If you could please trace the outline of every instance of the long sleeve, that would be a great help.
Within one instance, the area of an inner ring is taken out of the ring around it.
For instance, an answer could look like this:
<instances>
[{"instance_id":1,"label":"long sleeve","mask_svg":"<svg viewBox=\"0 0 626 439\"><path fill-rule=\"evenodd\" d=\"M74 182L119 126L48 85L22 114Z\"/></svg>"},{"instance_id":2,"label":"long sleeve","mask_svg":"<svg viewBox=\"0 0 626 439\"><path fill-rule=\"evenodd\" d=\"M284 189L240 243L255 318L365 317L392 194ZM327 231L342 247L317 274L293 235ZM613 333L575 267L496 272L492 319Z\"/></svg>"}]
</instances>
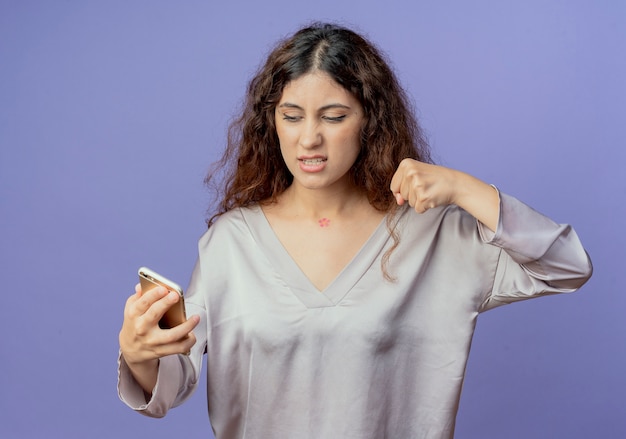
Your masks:
<instances>
[{"instance_id":1,"label":"long sleeve","mask_svg":"<svg viewBox=\"0 0 626 439\"><path fill-rule=\"evenodd\" d=\"M174 355L161 358L159 364L159 369L157 383L152 393L152 398L146 402L143 390L135 380L132 375L121 354L118 360L118 394L121 400L131 408L145 415L158 418L163 417L172 406L174 406L182 383L187 381L184 377L189 368L182 364L185 360L182 356Z\"/></svg>"},{"instance_id":2,"label":"long sleeve","mask_svg":"<svg viewBox=\"0 0 626 439\"><path fill-rule=\"evenodd\" d=\"M581 287L590 277L592 273L591 262L576 233L570 225L556 223L513 197L500 193L500 216L496 233L492 232L479 223L479 231L484 242L499 247L503 250L499 259L492 292L483 304L482 311L504 304L541 295L571 292Z\"/></svg>"},{"instance_id":3,"label":"long sleeve","mask_svg":"<svg viewBox=\"0 0 626 439\"><path fill-rule=\"evenodd\" d=\"M160 358L157 381L150 400L146 401L143 390L133 377L121 354L118 359L118 395L125 404L134 410L144 415L159 418L165 416L168 410L183 403L196 389L206 344L206 313L203 304L203 300L198 287L201 283L200 264L195 267L185 299L186 315L190 316L195 314L200 315L200 322L193 331L197 341L191 351L190 355L175 355Z\"/></svg>"}]
</instances>

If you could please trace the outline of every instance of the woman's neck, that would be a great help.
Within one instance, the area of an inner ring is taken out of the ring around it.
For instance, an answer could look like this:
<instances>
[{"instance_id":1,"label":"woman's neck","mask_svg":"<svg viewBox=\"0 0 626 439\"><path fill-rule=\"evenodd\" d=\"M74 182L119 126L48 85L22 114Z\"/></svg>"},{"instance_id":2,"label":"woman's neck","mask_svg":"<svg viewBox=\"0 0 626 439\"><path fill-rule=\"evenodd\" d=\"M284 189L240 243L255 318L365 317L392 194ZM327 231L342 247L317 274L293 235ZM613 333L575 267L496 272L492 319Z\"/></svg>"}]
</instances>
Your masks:
<instances>
[{"instance_id":1,"label":"woman's neck","mask_svg":"<svg viewBox=\"0 0 626 439\"><path fill-rule=\"evenodd\" d=\"M344 186L340 188L309 189L299 186L291 185L278 199L278 207L287 215L314 219L348 217L354 216L372 209L365 194L356 186Z\"/></svg>"}]
</instances>

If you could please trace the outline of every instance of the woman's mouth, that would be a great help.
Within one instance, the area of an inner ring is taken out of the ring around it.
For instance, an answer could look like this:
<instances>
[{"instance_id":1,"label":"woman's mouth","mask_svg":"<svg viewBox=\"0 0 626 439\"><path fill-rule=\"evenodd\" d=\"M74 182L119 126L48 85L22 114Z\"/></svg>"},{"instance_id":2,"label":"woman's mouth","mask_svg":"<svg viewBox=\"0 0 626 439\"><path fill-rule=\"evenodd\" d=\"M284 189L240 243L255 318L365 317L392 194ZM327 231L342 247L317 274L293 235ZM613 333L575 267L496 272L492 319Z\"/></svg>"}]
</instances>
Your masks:
<instances>
[{"instance_id":1,"label":"woman's mouth","mask_svg":"<svg viewBox=\"0 0 626 439\"><path fill-rule=\"evenodd\" d=\"M325 160L321 158L315 158L311 159L301 159L302 163L306 165L318 165L324 162Z\"/></svg>"},{"instance_id":2,"label":"woman's mouth","mask_svg":"<svg viewBox=\"0 0 626 439\"><path fill-rule=\"evenodd\" d=\"M323 157L302 157L298 159L300 168L303 172L312 173L320 172L325 168L327 159Z\"/></svg>"}]
</instances>

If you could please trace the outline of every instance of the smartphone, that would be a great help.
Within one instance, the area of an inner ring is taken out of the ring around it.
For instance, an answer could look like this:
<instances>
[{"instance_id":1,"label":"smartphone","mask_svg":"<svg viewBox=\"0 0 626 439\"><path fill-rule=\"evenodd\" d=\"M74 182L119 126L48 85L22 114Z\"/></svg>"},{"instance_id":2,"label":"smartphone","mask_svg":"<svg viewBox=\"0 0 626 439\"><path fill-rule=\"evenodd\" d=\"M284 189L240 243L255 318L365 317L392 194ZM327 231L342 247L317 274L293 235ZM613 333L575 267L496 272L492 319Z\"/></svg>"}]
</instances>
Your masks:
<instances>
[{"instance_id":1,"label":"smartphone","mask_svg":"<svg viewBox=\"0 0 626 439\"><path fill-rule=\"evenodd\" d=\"M142 291L144 293L158 286L163 286L168 290L179 294L179 301L167 310L159 322L159 326L163 329L170 329L186 321L185 307L184 302L183 290L180 286L161 275L146 267L141 267L138 271L139 278Z\"/></svg>"}]
</instances>

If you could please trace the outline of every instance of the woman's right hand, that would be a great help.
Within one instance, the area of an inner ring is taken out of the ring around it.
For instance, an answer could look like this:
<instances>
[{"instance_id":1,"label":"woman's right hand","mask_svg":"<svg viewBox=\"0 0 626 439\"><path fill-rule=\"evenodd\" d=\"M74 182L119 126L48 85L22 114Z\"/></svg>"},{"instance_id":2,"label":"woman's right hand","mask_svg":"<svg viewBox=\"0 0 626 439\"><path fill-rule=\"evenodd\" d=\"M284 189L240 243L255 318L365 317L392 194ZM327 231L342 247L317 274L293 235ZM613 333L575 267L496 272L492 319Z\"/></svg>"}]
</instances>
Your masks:
<instances>
[{"instance_id":1,"label":"woman's right hand","mask_svg":"<svg viewBox=\"0 0 626 439\"><path fill-rule=\"evenodd\" d=\"M119 336L120 349L123 357L131 372L146 393L151 393L157 381L159 358L169 355L188 353L196 340L192 332L199 321L199 316L192 316L185 322L171 329L160 329L158 322L167 310L180 299L177 293L169 292L163 287L153 288L144 294L139 284L135 288L135 294L128 298L124 311L124 320Z\"/></svg>"}]
</instances>

